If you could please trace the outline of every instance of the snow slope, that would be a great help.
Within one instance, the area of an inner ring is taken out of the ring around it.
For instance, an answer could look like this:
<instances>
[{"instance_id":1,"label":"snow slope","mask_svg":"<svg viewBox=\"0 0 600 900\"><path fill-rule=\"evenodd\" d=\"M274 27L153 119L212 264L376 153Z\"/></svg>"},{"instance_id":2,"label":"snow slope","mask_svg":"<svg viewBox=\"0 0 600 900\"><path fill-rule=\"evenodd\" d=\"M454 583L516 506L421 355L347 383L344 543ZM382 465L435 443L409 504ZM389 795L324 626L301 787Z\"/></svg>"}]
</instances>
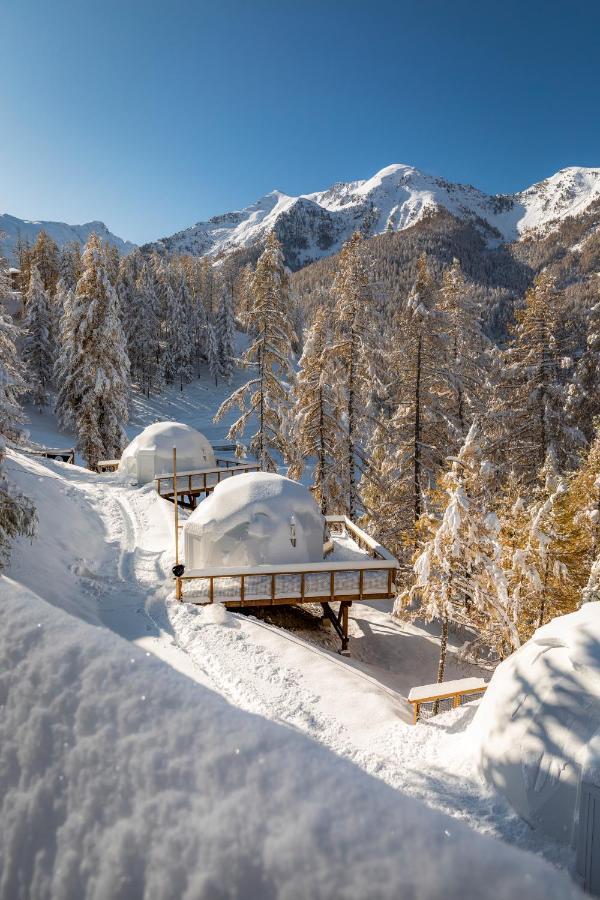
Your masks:
<instances>
[{"instance_id":1,"label":"snow slope","mask_svg":"<svg viewBox=\"0 0 600 900\"><path fill-rule=\"evenodd\" d=\"M600 198L600 168L566 168L547 179L515 194L491 196L469 185L454 184L406 165L397 164L386 167L367 180L336 184L327 190L293 197L275 190L243 210L213 217L154 244L169 251L187 252L196 255L216 255L252 245L263 240L268 232L275 229L284 246L288 261L295 267L336 252L356 228L369 235L402 230L419 221L430 212L442 207L457 217L475 221L491 239L513 241L533 231L549 229L564 218L583 212L591 203Z\"/></svg>"},{"instance_id":2,"label":"snow slope","mask_svg":"<svg viewBox=\"0 0 600 900\"><path fill-rule=\"evenodd\" d=\"M577 896L565 875L531 856L474 833L456 818L493 833L506 811L497 798L460 768L462 728L458 717L438 729L403 725L403 701L365 672L314 646L219 607L202 611L170 601L171 507L148 486L136 488L121 475L99 476L74 466L25 457L11 450L7 464L10 476L37 497L41 528L36 542L17 541L8 578L0 577L0 694L1 900L82 898L259 897L512 897L516 891L535 899ZM410 785L433 806L455 808L452 820L405 795ZM510 840L527 845L527 836L509 813Z\"/></svg>"},{"instance_id":3,"label":"snow slope","mask_svg":"<svg viewBox=\"0 0 600 900\"><path fill-rule=\"evenodd\" d=\"M61 222L24 220L5 213L0 215L0 256L4 256L10 263L17 264L16 248L19 239L26 240L30 243L34 243L40 231L44 230L60 247L69 242L74 241L83 246L91 234L95 233L102 239L116 246L122 255L126 255L134 249L135 245L111 233L103 222L94 221L79 225L69 225Z\"/></svg>"}]
</instances>

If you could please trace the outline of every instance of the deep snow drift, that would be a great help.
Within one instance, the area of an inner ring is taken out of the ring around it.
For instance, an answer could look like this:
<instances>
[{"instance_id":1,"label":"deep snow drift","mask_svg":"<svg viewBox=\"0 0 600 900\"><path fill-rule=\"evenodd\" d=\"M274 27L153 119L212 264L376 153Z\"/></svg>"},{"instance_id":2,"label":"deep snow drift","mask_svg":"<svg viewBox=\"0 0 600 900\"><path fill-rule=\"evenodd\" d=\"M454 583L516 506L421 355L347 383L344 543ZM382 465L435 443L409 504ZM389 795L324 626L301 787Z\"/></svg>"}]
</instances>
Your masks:
<instances>
[{"instance_id":1,"label":"deep snow drift","mask_svg":"<svg viewBox=\"0 0 600 900\"><path fill-rule=\"evenodd\" d=\"M497 668L476 715L470 733L477 746L482 771L527 822L558 840L569 842L573 836L577 791L588 743L596 731L600 730L600 602L587 603L578 612L555 619L536 631L531 639Z\"/></svg>"},{"instance_id":2,"label":"deep snow drift","mask_svg":"<svg viewBox=\"0 0 600 900\"><path fill-rule=\"evenodd\" d=\"M517 895L548 900L579 896L565 875L533 857L483 837L391 789L292 730L236 710L221 698L108 631L89 626L48 604L4 576L0 580L0 645L1 649L0 790L2 806L0 897L4 900L57 900L220 897L327 897L512 898Z\"/></svg>"},{"instance_id":3,"label":"deep snow drift","mask_svg":"<svg viewBox=\"0 0 600 900\"><path fill-rule=\"evenodd\" d=\"M199 504L184 525L186 567L193 568L216 566L254 566L266 563L273 565L309 563L322 560L325 521L310 491L303 485L277 474L254 472L235 476L220 483L209 497Z\"/></svg>"},{"instance_id":4,"label":"deep snow drift","mask_svg":"<svg viewBox=\"0 0 600 900\"><path fill-rule=\"evenodd\" d=\"M124 450L119 465L119 472L135 477L140 485L153 481L155 475L173 472L173 447L177 449L177 471L180 472L216 466L214 453L208 440L199 431L186 424L166 421L153 423L142 430Z\"/></svg>"}]
</instances>

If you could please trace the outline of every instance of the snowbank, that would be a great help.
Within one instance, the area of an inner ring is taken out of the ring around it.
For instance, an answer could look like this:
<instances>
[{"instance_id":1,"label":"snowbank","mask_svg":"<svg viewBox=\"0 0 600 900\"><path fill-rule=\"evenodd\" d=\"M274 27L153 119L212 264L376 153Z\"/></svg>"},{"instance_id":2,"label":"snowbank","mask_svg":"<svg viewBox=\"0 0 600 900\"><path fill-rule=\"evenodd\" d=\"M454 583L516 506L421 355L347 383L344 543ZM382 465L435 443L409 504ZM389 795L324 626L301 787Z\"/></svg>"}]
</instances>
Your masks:
<instances>
[{"instance_id":1,"label":"snowbank","mask_svg":"<svg viewBox=\"0 0 600 900\"><path fill-rule=\"evenodd\" d=\"M295 731L239 711L212 692L106 630L86 624L49 605L4 576L0 580L0 695L3 708L0 720L1 900L105 900L235 897L456 898L554 900L581 896L565 875L536 858L482 836L389 788Z\"/></svg>"},{"instance_id":2,"label":"snowbank","mask_svg":"<svg viewBox=\"0 0 600 900\"><path fill-rule=\"evenodd\" d=\"M184 527L186 567L191 568L214 566L253 566L265 563L272 565L302 563L322 561L325 520L309 490L301 484L276 474L255 472L233 477L220 483L211 495L199 505L186 522Z\"/></svg>"},{"instance_id":3,"label":"snowbank","mask_svg":"<svg viewBox=\"0 0 600 900\"><path fill-rule=\"evenodd\" d=\"M481 769L488 780L505 795L515 810L533 826L563 842L572 841L578 787L584 755L592 735L600 729L600 602L586 604L578 612L558 618L539 629L527 643L498 667L476 714L470 733L476 744Z\"/></svg>"},{"instance_id":4,"label":"snowbank","mask_svg":"<svg viewBox=\"0 0 600 900\"><path fill-rule=\"evenodd\" d=\"M203 468L210 468L216 465L214 453L208 440L197 430L186 424L171 422L158 422L145 428L124 450L119 466L119 471L134 477L142 484L152 481L156 475L173 472L173 447L177 447L177 471L182 472L188 470Z\"/></svg>"}]
</instances>

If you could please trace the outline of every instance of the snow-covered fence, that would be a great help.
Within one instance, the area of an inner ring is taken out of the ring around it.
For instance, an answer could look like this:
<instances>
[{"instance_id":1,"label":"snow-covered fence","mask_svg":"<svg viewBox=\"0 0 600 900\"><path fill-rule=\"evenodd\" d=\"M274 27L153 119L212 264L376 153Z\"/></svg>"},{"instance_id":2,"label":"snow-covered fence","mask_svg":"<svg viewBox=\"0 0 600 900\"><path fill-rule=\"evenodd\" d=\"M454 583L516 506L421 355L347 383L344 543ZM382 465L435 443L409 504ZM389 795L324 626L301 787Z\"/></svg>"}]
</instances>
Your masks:
<instances>
[{"instance_id":1,"label":"snow-covered fence","mask_svg":"<svg viewBox=\"0 0 600 900\"><path fill-rule=\"evenodd\" d=\"M431 717L439 712L444 712L449 709L458 707L464 703L472 701L478 695L484 693L488 685L482 678L472 677L457 680L413 687L410 691L407 700L413 705L413 721L415 725L421 719Z\"/></svg>"}]
</instances>

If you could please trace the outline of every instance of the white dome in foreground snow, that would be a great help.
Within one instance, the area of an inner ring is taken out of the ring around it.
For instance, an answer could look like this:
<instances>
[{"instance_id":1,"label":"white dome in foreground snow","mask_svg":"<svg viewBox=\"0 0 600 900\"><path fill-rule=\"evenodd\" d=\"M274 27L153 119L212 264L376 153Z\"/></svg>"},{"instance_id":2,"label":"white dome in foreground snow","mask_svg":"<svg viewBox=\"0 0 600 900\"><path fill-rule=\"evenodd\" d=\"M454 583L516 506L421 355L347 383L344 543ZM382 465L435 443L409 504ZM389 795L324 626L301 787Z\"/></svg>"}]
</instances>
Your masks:
<instances>
[{"instance_id":1,"label":"white dome in foreground snow","mask_svg":"<svg viewBox=\"0 0 600 900\"><path fill-rule=\"evenodd\" d=\"M197 430L186 424L171 422L158 422L145 428L125 449L120 460L119 471L136 477L139 483L143 484L153 480L156 475L173 472L173 447L177 448L177 472L194 469L210 468L215 466L215 456L209 441Z\"/></svg>"},{"instance_id":2,"label":"white dome in foreground snow","mask_svg":"<svg viewBox=\"0 0 600 900\"><path fill-rule=\"evenodd\" d=\"M213 493L198 506L184 525L186 567L195 569L212 566L245 566L290 564L322 561L325 520L309 490L301 484L276 474L253 472L232 477L218 484Z\"/></svg>"},{"instance_id":3,"label":"white dome in foreground snow","mask_svg":"<svg viewBox=\"0 0 600 900\"><path fill-rule=\"evenodd\" d=\"M555 619L539 629L528 642L498 667L476 714L470 733L475 742L481 768L487 779L505 796L516 811L531 825L564 842L571 842L575 823L578 788L582 767L590 764L587 760L588 745L593 735L600 730L600 602L586 603L578 612Z\"/></svg>"}]
</instances>

